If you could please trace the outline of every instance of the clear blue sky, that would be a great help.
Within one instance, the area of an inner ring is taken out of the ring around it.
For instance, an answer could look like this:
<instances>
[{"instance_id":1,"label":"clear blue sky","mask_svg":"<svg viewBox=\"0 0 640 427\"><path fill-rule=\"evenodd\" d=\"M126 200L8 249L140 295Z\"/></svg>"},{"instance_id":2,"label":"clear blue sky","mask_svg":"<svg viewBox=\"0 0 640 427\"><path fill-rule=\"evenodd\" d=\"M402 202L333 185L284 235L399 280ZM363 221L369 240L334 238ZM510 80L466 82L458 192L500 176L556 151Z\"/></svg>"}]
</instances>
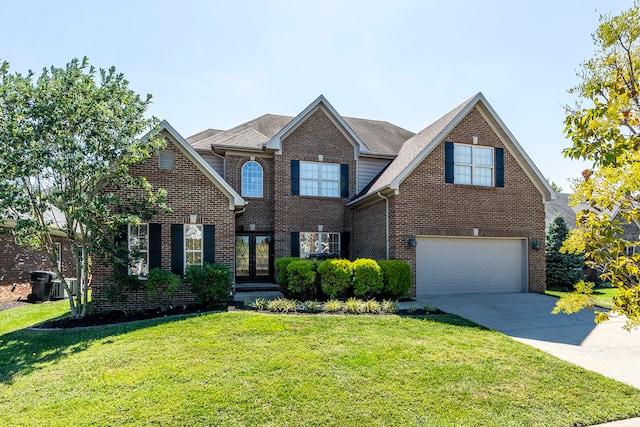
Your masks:
<instances>
[{"instance_id":1,"label":"clear blue sky","mask_svg":"<svg viewBox=\"0 0 640 427\"><path fill-rule=\"evenodd\" d=\"M0 2L0 59L9 61L12 71L40 70L49 65L64 66L71 58L88 56L94 66L107 68L113 65L128 78L134 91L153 94L152 114L171 123L185 137L207 128L227 129L266 113L296 115L320 94L324 94L341 115L388 121L417 133L463 101L481 91L545 176L569 191L567 179L578 177L585 164L564 159L560 151L570 143L563 137L564 106L576 99L566 91L580 80L575 76L580 64L594 54L592 36L601 14L616 13L631 7L631 0L456 1L426 0L361 1L338 0L312 1L189 1L31 1L7 0Z\"/></svg>"}]
</instances>

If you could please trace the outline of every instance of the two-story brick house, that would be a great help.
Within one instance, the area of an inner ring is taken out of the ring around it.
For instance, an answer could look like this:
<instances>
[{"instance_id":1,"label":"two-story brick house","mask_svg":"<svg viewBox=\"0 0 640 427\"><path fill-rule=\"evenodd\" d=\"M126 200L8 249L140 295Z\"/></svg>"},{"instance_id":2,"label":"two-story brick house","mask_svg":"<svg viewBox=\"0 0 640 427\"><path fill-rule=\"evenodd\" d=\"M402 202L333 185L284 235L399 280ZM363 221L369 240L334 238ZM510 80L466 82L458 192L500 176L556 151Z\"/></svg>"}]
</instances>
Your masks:
<instances>
[{"instance_id":1,"label":"two-story brick house","mask_svg":"<svg viewBox=\"0 0 640 427\"><path fill-rule=\"evenodd\" d=\"M177 158L187 153L183 170L171 172L170 180L158 175L161 159L154 158L139 170L154 185L167 189L174 214L154 220L162 227L161 262L153 264L179 272L189 263L213 260L229 265L237 282L273 281L275 258L294 256L307 257L329 252L353 259L360 257L404 259L410 263L415 277L411 295L454 292L542 292L545 287L545 260L541 247L545 231L544 203L556 194L480 92L417 134L386 122L342 117L322 95L294 117L267 114L225 131L208 129L185 140L165 122L162 129ZM189 215L196 215L215 228L213 255L187 258ZM182 226L183 234L167 236ZM177 257L183 260L180 265L168 260ZM220 193L218 200L209 193Z\"/></svg>"}]
</instances>

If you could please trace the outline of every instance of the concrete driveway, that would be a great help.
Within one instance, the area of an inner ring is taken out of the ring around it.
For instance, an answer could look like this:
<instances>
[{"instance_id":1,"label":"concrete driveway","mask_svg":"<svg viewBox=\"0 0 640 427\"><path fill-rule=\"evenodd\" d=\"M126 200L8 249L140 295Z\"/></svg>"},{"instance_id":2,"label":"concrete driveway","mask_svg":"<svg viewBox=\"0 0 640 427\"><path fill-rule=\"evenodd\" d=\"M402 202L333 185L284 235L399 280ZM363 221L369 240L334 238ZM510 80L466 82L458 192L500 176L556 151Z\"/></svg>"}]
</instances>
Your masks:
<instances>
[{"instance_id":1,"label":"concrete driveway","mask_svg":"<svg viewBox=\"0 0 640 427\"><path fill-rule=\"evenodd\" d=\"M560 314L554 315L550 313L558 299L549 296L537 294L511 293L509 294L469 294L444 296L435 296L419 300L413 304L419 307L426 305L434 306L446 312L453 313L486 327L503 333L516 340L540 349L561 359L640 389L640 329L628 332L623 329L624 319L614 319L599 325L595 325L593 312L587 310L571 315Z\"/></svg>"}]
</instances>

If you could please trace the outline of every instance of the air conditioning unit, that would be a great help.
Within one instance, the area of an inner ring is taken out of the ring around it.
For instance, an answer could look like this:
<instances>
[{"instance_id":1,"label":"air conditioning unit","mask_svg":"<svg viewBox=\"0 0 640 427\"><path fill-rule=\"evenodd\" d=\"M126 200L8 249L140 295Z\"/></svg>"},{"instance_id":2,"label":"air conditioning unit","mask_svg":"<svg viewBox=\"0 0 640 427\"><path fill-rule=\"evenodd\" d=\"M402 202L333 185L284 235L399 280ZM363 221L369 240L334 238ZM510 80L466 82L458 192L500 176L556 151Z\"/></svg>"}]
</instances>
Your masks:
<instances>
[{"instance_id":1,"label":"air conditioning unit","mask_svg":"<svg viewBox=\"0 0 640 427\"><path fill-rule=\"evenodd\" d=\"M61 280L57 279L52 282L51 298L56 299L64 299L68 298L68 295L63 284L62 284ZM77 295L78 289L78 283L76 278L66 278L67 283L71 289L73 295Z\"/></svg>"}]
</instances>

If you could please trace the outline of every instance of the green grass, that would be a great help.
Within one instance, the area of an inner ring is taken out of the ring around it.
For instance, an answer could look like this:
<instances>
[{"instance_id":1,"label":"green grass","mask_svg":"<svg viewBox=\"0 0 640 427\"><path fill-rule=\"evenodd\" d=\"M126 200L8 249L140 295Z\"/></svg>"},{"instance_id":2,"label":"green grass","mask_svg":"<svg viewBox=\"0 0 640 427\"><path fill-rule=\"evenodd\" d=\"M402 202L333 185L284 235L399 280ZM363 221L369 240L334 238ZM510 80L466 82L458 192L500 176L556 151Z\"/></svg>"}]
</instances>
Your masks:
<instances>
[{"instance_id":1,"label":"green grass","mask_svg":"<svg viewBox=\"0 0 640 427\"><path fill-rule=\"evenodd\" d=\"M24 306L14 309L0 311L0 336L21 329L25 328L49 319L65 316L69 315L69 303L67 299L59 301L34 304L25 304Z\"/></svg>"},{"instance_id":2,"label":"green grass","mask_svg":"<svg viewBox=\"0 0 640 427\"><path fill-rule=\"evenodd\" d=\"M602 308L607 309L612 309L613 305L612 298L617 293L617 288L597 288L593 290L593 295L595 299L596 305ZM547 290L546 293L548 295L554 296L559 298L568 294L570 292Z\"/></svg>"},{"instance_id":3,"label":"green grass","mask_svg":"<svg viewBox=\"0 0 640 427\"><path fill-rule=\"evenodd\" d=\"M228 312L184 318L163 319L92 329L51 332L16 330L17 321L0 336L0 425L23 426L118 426L253 425L280 426L293 425L550 426L587 425L640 415L640 391L574 366L525 345L451 315L416 318L393 316L274 315L248 312ZM4 314L3 320L14 317L36 322L61 313L26 314L32 307L23 307Z\"/></svg>"}]
</instances>

